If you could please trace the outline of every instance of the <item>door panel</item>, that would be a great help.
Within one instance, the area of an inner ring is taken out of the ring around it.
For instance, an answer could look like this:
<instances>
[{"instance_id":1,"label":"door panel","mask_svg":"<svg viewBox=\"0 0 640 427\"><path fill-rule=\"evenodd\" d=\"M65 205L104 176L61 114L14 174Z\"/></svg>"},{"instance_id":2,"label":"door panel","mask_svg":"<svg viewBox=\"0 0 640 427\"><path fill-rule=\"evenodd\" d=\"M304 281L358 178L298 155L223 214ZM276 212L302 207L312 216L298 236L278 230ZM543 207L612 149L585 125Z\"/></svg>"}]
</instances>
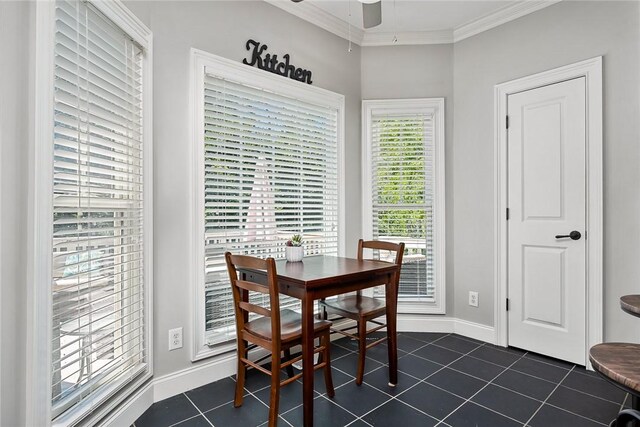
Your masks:
<instances>
[{"instance_id":1,"label":"door panel","mask_svg":"<svg viewBox=\"0 0 640 427\"><path fill-rule=\"evenodd\" d=\"M508 112L510 125L508 131L509 206L511 215L508 224L509 241L508 288L510 302L509 321L509 345L580 364L585 364L586 250L584 236L578 240L556 237L556 235L567 235L575 229L584 235L586 220L586 198L585 79L579 78L508 96Z\"/></svg>"},{"instance_id":2,"label":"door panel","mask_svg":"<svg viewBox=\"0 0 640 427\"><path fill-rule=\"evenodd\" d=\"M537 324L549 326L564 327L566 292L564 273L566 269L564 253L566 249L562 248L533 246L523 246L523 273L522 284L524 292L523 299L523 320L530 324Z\"/></svg>"},{"instance_id":3,"label":"door panel","mask_svg":"<svg viewBox=\"0 0 640 427\"><path fill-rule=\"evenodd\" d=\"M557 99L552 101L539 104L524 105L522 109L522 134L529 137L522 138L523 145L521 158L523 162L522 193L523 211L525 219L559 218L563 215L562 202L563 175L562 166L563 152L561 119L562 99Z\"/></svg>"}]
</instances>

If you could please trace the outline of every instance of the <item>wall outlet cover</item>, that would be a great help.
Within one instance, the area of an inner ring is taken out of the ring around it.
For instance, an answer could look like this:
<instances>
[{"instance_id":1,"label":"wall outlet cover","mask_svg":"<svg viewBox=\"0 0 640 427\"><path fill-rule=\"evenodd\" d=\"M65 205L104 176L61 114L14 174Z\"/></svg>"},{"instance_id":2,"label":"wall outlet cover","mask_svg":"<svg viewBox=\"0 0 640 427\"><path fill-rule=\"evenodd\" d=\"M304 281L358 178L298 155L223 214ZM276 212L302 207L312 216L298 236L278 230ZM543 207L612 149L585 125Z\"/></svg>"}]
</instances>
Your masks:
<instances>
[{"instance_id":1,"label":"wall outlet cover","mask_svg":"<svg viewBox=\"0 0 640 427\"><path fill-rule=\"evenodd\" d=\"M479 303L478 298L478 292L472 291L470 291L469 294L469 305L474 307L478 307Z\"/></svg>"},{"instance_id":2,"label":"wall outlet cover","mask_svg":"<svg viewBox=\"0 0 640 427\"><path fill-rule=\"evenodd\" d=\"M168 347L169 351L181 348L183 347L183 329L184 328L180 327L169 330L169 343Z\"/></svg>"}]
</instances>

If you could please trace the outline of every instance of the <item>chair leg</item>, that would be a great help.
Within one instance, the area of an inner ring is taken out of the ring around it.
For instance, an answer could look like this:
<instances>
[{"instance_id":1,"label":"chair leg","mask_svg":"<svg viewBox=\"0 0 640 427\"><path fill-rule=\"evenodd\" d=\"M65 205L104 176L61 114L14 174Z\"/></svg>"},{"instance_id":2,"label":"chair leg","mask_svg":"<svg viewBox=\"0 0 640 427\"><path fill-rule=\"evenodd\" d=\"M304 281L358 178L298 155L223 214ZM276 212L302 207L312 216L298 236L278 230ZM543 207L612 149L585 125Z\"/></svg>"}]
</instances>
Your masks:
<instances>
[{"instance_id":1,"label":"chair leg","mask_svg":"<svg viewBox=\"0 0 640 427\"><path fill-rule=\"evenodd\" d=\"M292 378L294 375L293 367L291 364L286 367L286 371L289 378ZM286 349L285 351L284 349L285 361L290 361L291 359L291 354L290 349Z\"/></svg>"},{"instance_id":2,"label":"chair leg","mask_svg":"<svg viewBox=\"0 0 640 427\"><path fill-rule=\"evenodd\" d=\"M278 420L279 399L280 391L280 367L281 363L280 358L280 351L274 351L272 354L271 379L269 412L269 427L276 427Z\"/></svg>"},{"instance_id":3,"label":"chair leg","mask_svg":"<svg viewBox=\"0 0 640 427\"><path fill-rule=\"evenodd\" d=\"M321 341L321 345L325 347L323 352L321 354L321 361L325 362L324 373L324 377L326 390L329 397L333 398L335 394L334 388L332 380L332 374L330 360L330 334L328 330L326 333L322 335Z\"/></svg>"},{"instance_id":4,"label":"chair leg","mask_svg":"<svg viewBox=\"0 0 640 427\"><path fill-rule=\"evenodd\" d=\"M325 299L321 299L318 303L320 309L318 315L320 320L327 320L328 318L328 314L325 306L320 303L325 301Z\"/></svg>"},{"instance_id":5,"label":"chair leg","mask_svg":"<svg viewBox=\"0 0 640 427\"><path fill-rule=\"evenodd\" d=\"M245 364L241 359L241 357L247 358L247 342L243 340L238 340L238 353L237 370L237 374L235 390L234 407L238 407L242 406L243 402L244 387L247 368Z\"/></svg>"},{"instance_id":6,"label":"chair leg","mask_svg":"<svg viewBox=\"0 0 640 427\"><path fill-rule=\"evenodd\" d=\"M356 380L356 385L361 385L363 381L364 371L365 366L366 346L366 332L367 322L362 318L358 323L358 343L359 347L358 362Z\"/></svg>"}]
</instances>

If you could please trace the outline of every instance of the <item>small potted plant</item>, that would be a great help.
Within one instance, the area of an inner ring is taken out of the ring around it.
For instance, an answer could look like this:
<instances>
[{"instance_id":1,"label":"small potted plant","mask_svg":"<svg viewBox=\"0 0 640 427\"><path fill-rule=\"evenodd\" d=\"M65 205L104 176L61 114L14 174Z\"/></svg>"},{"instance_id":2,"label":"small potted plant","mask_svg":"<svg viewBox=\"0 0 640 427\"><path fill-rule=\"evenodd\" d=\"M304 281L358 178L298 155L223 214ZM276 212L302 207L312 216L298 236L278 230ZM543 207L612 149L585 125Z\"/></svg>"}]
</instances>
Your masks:
<instances>
[{"instance_id":1,"label":"small potted plant","mask_svg":"<svg viewBox=\"0 0 640 427\"><path fill-rule=\"evenodd\" d=\"M303 240L301 234L294 234L286 243L285 252L286 260L290 262L298 262L302 261L304 255Z\"/></svg>"}]
</instances>

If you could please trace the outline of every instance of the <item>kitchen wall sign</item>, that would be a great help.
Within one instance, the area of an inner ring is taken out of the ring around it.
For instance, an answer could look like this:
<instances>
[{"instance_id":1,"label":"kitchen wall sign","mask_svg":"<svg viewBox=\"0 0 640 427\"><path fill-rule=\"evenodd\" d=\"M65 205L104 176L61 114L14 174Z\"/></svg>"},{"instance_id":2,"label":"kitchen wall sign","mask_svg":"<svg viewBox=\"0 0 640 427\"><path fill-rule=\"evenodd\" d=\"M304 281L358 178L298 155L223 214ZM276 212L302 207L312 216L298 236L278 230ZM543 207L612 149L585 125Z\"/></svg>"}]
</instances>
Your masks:
<instances>
[{"instance_id":1,"label":"kitchen wall sign","mask_svg":"<svg viewBox=\"0 0 640 427\"><path fill-rule=\"evenodd\" d=\"M277 54L264 53L269 47L251 39L246 42L246 49L251 52L251 60L243 59L243 63L250 66L255 66L263 70L309 84L312 84L312 73L311 71L295 67L294 65L290 64L290 55L286 54L282 56L283 61L280 61Z\"/></svg>"}]
</instances>

